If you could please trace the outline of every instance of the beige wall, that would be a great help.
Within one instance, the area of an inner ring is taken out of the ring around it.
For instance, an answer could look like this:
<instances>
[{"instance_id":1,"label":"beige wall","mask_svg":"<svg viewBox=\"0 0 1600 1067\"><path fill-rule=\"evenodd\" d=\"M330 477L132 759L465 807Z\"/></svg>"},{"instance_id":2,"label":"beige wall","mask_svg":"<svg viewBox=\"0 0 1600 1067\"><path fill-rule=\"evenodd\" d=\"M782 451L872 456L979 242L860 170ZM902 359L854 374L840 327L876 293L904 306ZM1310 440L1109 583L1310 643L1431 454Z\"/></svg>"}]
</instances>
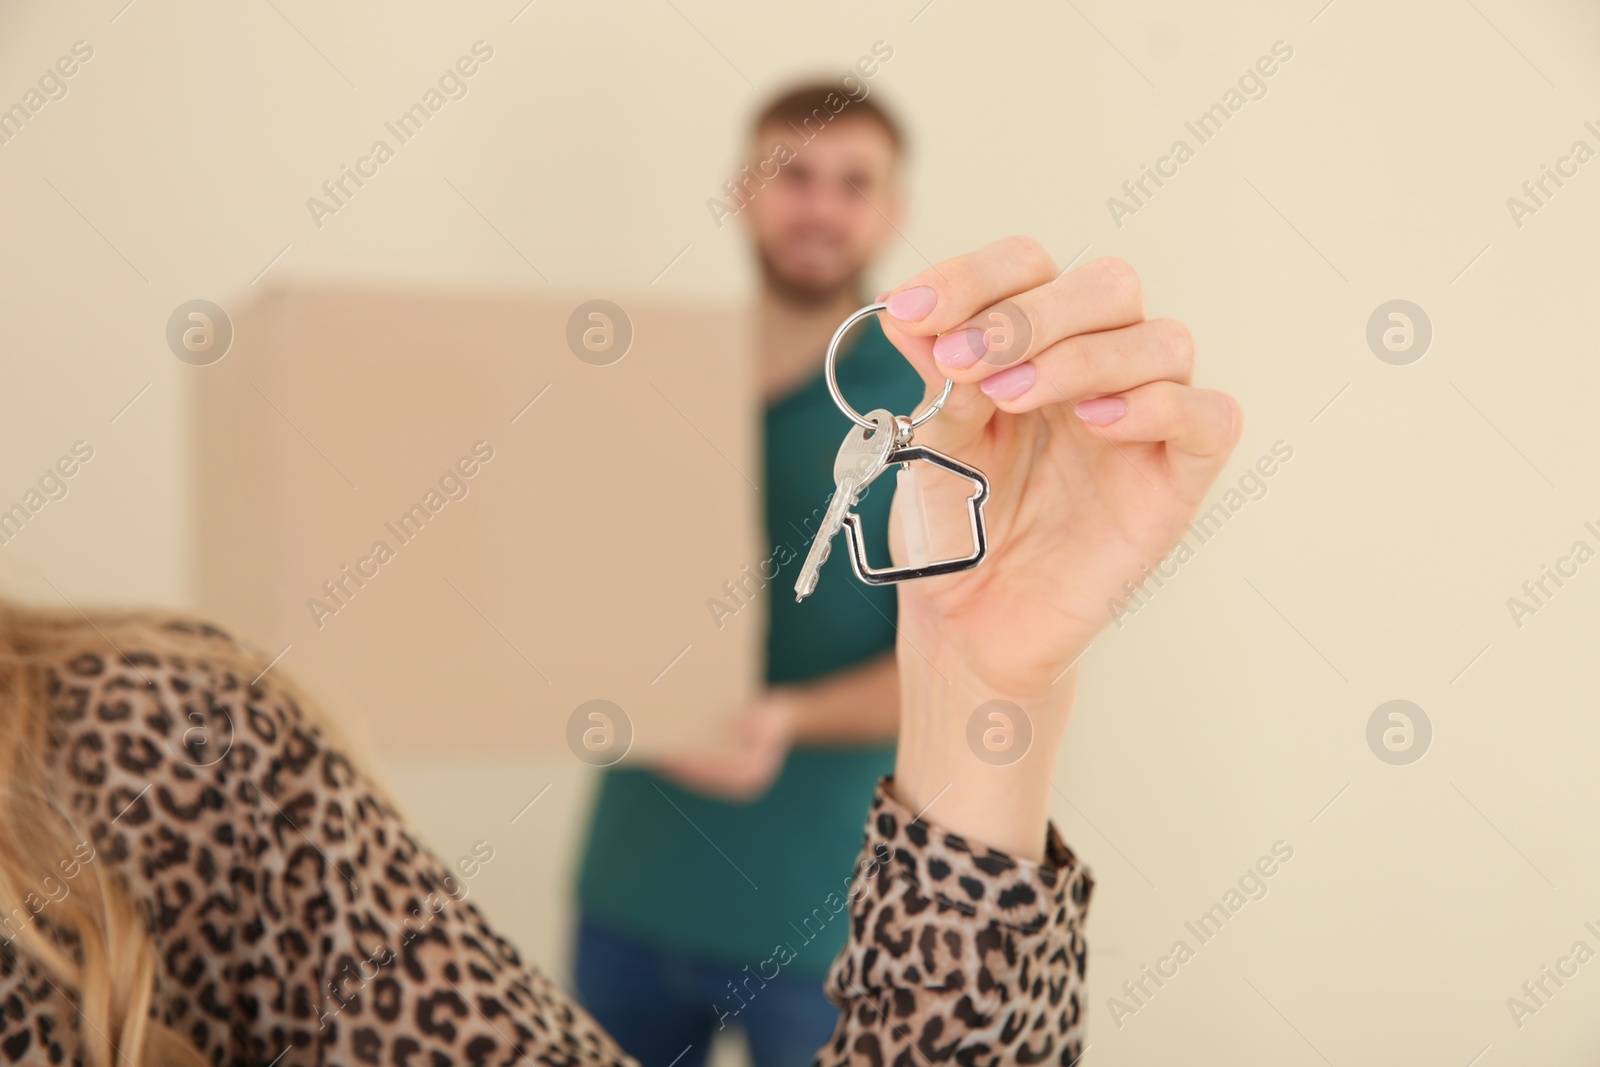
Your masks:
<instances>
[{"instance_id":1,"label":"beige wall","mask_svg":"<svg viewBox=\"0 0 1600 1067\"><path fill-rule=\"evenodd\" d=\"M1061 764L1056 818L1099 877L1092 926L1091 1062L1143 1065L1199 1056L1239 1064L1392 1062L1578 1064L1599 1054L1600 962L1586 965L1518 1028L1505 1001L1600 926L1594 646L1600 591L1588 565L1517 627L1506 601L1580 539L1600 549L1600 472L1587 441L1600 390L1592 326L1600 211L1600 161L1589 162L1519 227L1506 201L1581 140L1600 151L1594 5L1500 0L1207 5L745 4L723 3L389 5L107 3L9 5L0 17L0 106L15 100L78 39L95 55L0 154L0 317L9 355L0 434L0 502L11 503L78 439L96 456L2 553L7 588L48 599L193 601L193 369L170 356L161 334L172 307L194 297L241 302L254 279L385 281L519 294L543 287L723 299L749 284L742 244L706 210L757 96L798 72L843 72L881 39L895 51L871 85L907 111L916 141L913 216L883 264L886 282L1008 231L1038 235L1061 261L1120 254L1144 271L1152 313L1183 316L1200 339L1205 381L1240 395L1251 421L1224 490L1280 440L1294 453L1149 602L1088 652L1082 704ZM507 844L482 891L508 928L555 965L569 854L587 780L568 766L494 764L485 760L391 768L442 852L502 832ZM480 38L494 57L340 212L315 227L304 203ZM1294 55L1148 202L1116 225L1106 200L1160 156L1278 40ZM1381 763L1364 735L1374 708L1399 697L1421 705L1433 724L1432 750L1410 767ZM1425 358L1404 367L1379 361L1364 340L1368 315L1393 298L1425 308L1435 335ZM1295 854L1205 946L1184 930L1280 840ZM1195 956L1120 1027L1106 1001L1184 938ZM559 783L513 828L504 804Z\"/></svg>"}]
</instances>

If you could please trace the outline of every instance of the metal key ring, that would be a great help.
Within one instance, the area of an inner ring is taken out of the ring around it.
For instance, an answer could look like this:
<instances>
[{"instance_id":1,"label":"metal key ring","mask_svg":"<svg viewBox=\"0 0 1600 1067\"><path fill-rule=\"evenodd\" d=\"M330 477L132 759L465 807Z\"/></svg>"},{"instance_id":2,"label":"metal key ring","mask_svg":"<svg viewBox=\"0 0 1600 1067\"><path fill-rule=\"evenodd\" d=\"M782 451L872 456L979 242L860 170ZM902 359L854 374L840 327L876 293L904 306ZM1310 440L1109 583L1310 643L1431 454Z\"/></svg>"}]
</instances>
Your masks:
<instances>
[{"instance_id":1,"label":"metal key ring","mask_svg":"<svg viewBox=\"0 0 1600 1067\"><path fill-rule=\"evenodd\" d=\"M838 407L857 425L869 430L876 429L876 424L868 420L855 410L844 398L836 380L835 367L837 354L840 344L852 326L868 316L887 310L887 303L874 303L855 312L840 325L830 340L825 361L825 379L831 396ZM940 410L950 395L954 382L947 378L941 395L929 404L923 412L909 419L909 428L913 429L923 424Z\"/></svg>"}]
</instances>

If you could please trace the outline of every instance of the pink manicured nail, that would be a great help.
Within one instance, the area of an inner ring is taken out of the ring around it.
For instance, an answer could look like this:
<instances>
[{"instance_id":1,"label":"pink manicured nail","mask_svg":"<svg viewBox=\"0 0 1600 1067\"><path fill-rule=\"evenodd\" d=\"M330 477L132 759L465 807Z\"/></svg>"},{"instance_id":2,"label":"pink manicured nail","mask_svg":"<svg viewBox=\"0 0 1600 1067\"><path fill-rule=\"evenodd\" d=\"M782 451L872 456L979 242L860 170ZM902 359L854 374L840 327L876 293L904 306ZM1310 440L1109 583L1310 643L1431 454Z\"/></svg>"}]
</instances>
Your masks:
<instances>
[{"instance_id":1,"label":"pink manicured nail","mask_svg":"<svg viewBox=\"0 0 1600 1067\"><path fill-rule=\"evenodd\" d=\"M980 384L981 391L995 400L1006 401L1016 399L1032 387L1037 377L1036 366L1030 362L1011 367L983 380Z\"/></svg>"},{"instance_id":2,"label":"pink manicured nail","mask_svg":"<svg viewBox=\"0 0 1600 1067\"><path fill-rule=\"evenodd\" d=\"M1116 396L1108 396L1082 402L1076 405L1074 411L1084 421L1093 425L1107 425L1121 419L1128 409L1127 399Z\"/></svg>"},{"instance_id":3,"label":"pink manicured nail","mask_svg":"<svg viewBox=\"0 0 1600 1067\"><path fill-rule=\"evenodd\" d=\"M951 332L940 337L933 345L933 354L940 363L955 368L965 368L976 362L987 349L983 329L970 328Z\"/></svg>"},{"instance_id":4,"label":"pink manicured nail","mask_svg":"<svg viewBox=\"0 0 1600 1067\"><path fill-rule=\"evenodd\" d=\"M899 293L887 301L887 310L893 317L906 321L918 321L924 318L933 310L937 303L937 292L929 286L918 286Z\"/></svg>"}]
</instances>

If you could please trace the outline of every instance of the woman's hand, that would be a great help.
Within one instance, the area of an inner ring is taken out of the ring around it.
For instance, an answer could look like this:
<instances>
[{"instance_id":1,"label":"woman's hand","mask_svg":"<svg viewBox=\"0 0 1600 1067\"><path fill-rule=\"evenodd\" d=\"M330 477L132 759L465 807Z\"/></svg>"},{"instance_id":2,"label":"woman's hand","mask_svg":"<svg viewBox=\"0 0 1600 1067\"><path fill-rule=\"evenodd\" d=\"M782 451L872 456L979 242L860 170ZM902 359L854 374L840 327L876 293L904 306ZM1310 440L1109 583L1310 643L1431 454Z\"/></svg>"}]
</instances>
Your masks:
<instances>
[{"instance_id":1,"label":"woman's hand","mask_svg":"<svg viewBox=\"0 0 1600 1067\"><path fill-rule=\"evenodd\" d=\"M916 432L915 439L976 467L988 476L992 488L985 512L989 549L983 565L963 573L901 585L899 622L904 734L896 788L910 805L965 781L977 792L1015 787L1040 797L1038 818L1026 817L1018 838L1003 822L970 831L994 845L1036 854L1042 845L1042 801L1071 700L1073 679L1060 677L1111 618L1107 605L1171 550L1233 450L1243 425L1239 404L1227 394L1193 387L1194 347L1188 330L1175 320L1144 320L1141 282L1119 259L1098 259L1062 275L1036 241L1008 238L942 263L892 291L880 324L937 395L947 378L957 383L944 409ZM1004 700L1028 718L1035 758L995 766L965 753L967 721L980 704ZM965 554L970 548L965 502L972 486L935 473L922 481L933 558ZM898 545L907 501L895 499L890 543Z\"/></svg>"}]
</instances>

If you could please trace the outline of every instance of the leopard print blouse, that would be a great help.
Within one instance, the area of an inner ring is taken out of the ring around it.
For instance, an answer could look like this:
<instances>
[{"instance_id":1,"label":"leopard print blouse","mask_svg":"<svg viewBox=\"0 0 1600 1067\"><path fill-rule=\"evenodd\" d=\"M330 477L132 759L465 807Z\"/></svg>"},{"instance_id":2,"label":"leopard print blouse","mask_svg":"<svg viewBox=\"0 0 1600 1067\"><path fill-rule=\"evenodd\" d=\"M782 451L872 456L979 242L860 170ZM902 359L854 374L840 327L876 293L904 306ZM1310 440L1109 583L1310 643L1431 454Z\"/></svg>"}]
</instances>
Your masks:
<instances>
[{"instance_id":1,"label":"leopard print blouse","mask_svg":"<svg viewBox=\"0 0 1600 1067\"><path fill-rule=\"evenodd\" d=\"M159 954L153 1014L188 1038L211 1063L424 1065L540 1063L557 1067L634 1063L569 996L523 959L464 896L453 870L418 842L401 817L283 688L264 678L253 683L207 661L202 643L193 658L123 649L120 658L84 653L51 669L54 716L48 761L86 835L75 861L105 864L127 884L144 909ZM1045 863L1036 865L980 848L915 817L879 786L850 898L851 934L826 983L842 1017L818 1065L1072 1064L1081 1053L1085 955L1082 928L1092 882L1052 828ZM49 923L49 901L6 918L0 946L0 1063L78 1063L78 1014L73 997L12 942L20 922ZM196 638L227 640L219 631L202 628Z\"/></svg>"}]
</instances>

